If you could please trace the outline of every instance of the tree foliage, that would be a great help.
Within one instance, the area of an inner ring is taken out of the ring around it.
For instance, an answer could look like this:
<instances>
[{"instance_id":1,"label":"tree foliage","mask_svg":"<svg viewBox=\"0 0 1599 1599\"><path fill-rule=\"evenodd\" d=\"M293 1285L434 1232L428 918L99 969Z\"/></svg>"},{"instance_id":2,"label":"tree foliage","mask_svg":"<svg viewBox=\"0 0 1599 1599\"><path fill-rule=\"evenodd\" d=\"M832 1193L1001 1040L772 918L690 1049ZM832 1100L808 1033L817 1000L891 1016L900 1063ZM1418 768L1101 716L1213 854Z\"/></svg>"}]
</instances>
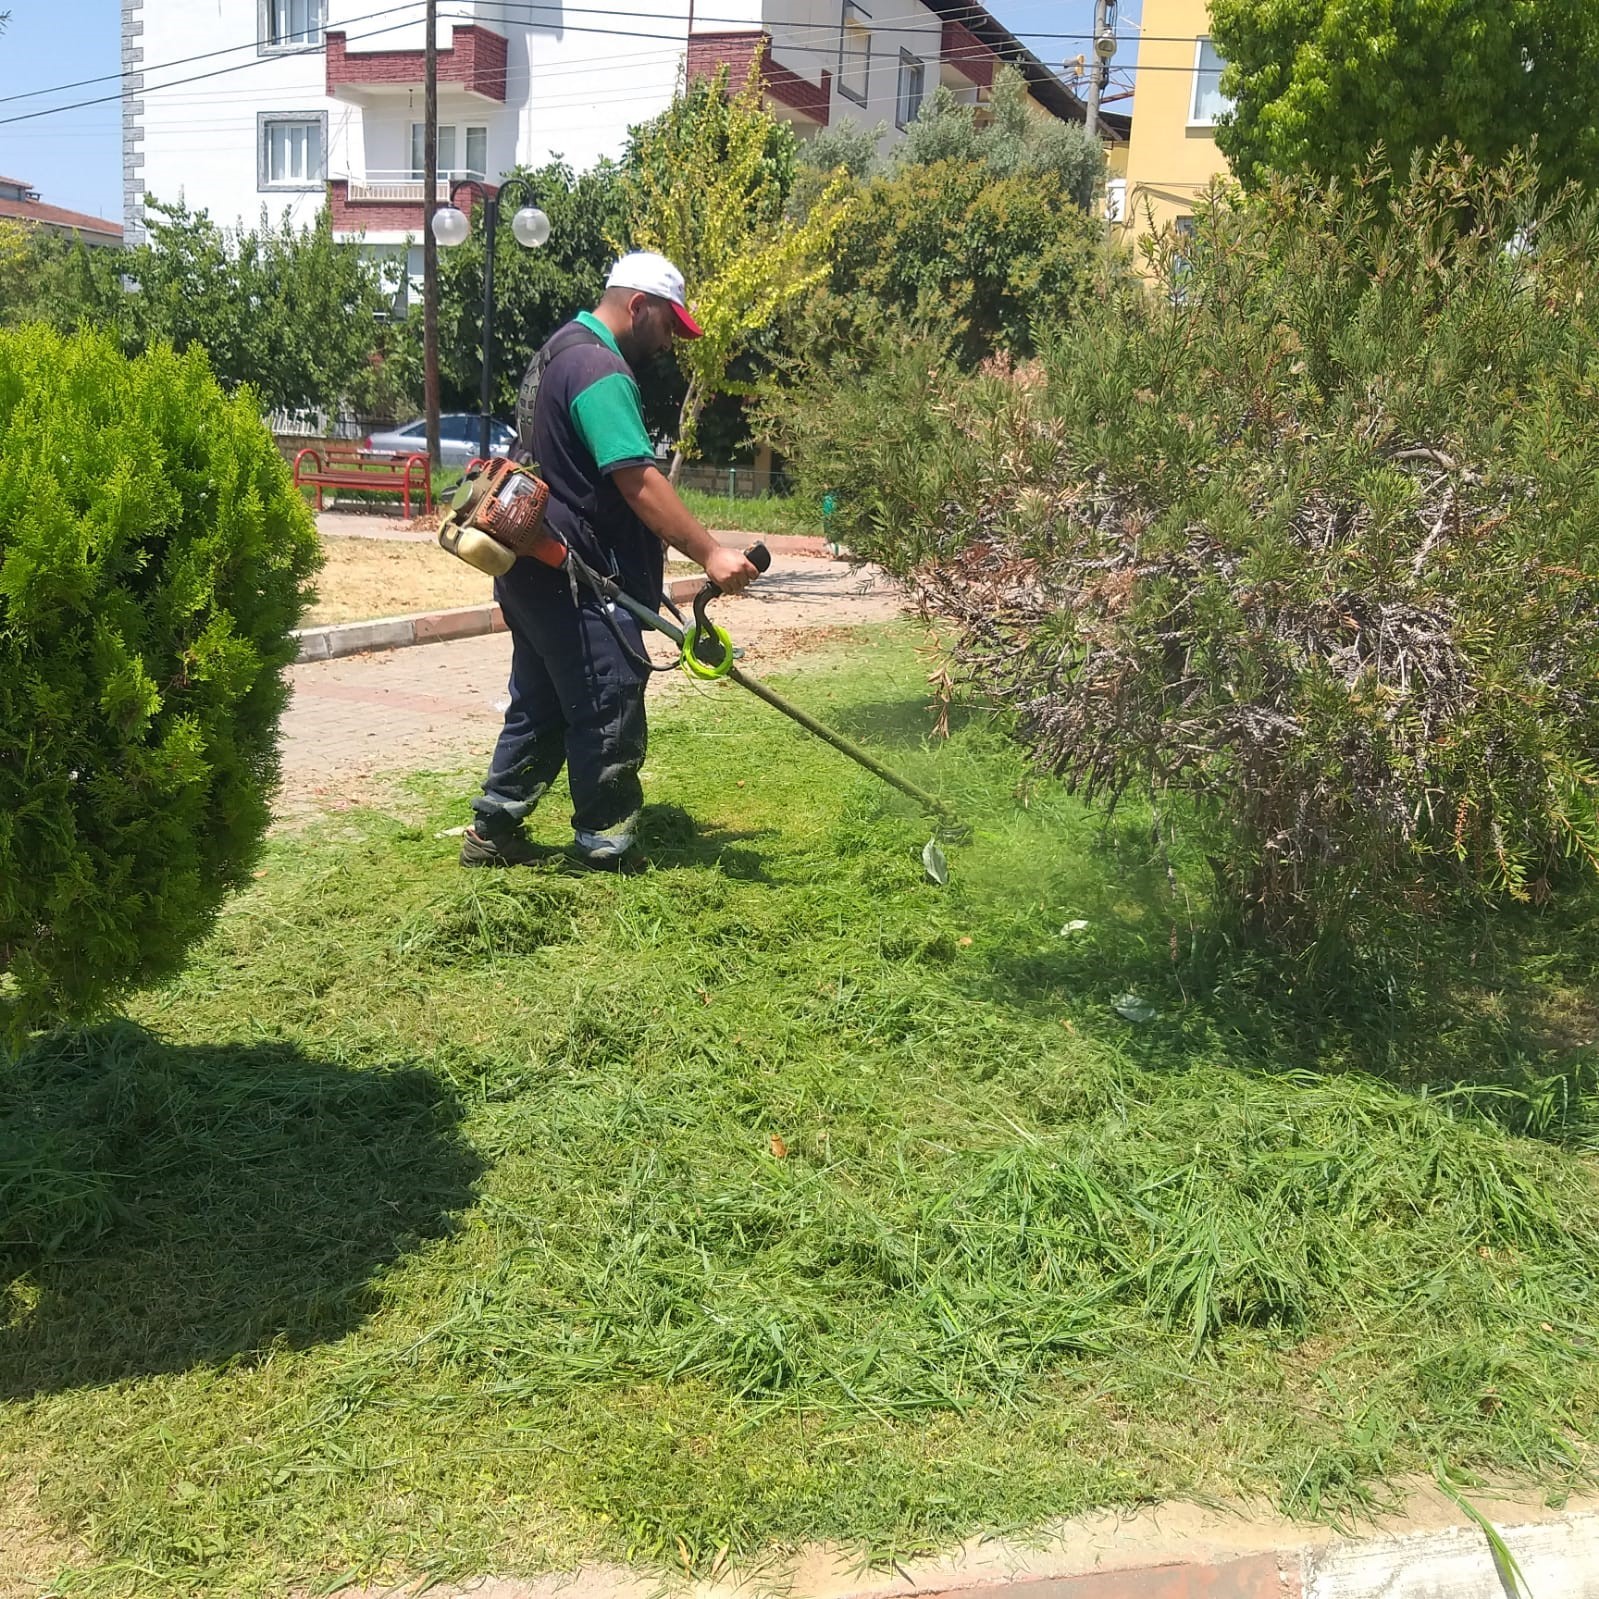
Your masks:
<instances>
[{"instance_id":1,"label":"tree foliage","mask_svg":"<svg viewBox=\"0 0 1599 1599\"><path fill-rule=\"evenodd\" d=\"M1030 104L1026 79L1015 66L998 67L981 122L975 106L959 101L945 84L936 85L889 161L897 169L935 165L948 161L980 165L998 180L1020 175L1051 175L1077 208L1087 211L1104 181L1105 163L1102 145L1082 126L1042 114Z\"/></svg>"},{"instance_id":2,"label":"tree foliage","mask_svg":"<svg viewBox=\"0 0 1599 1599\"><path fill-rule=\"evenodd\" d=\"M1000 350L1027 355L1035 348L1035 324L1069 319L1080 309L1105 269L1103 224L1089 209L1104 176L1103 152L1082 128L1044 116L1031 106L1022 74L1004 66L997 72L986 121L941 85L928 99L901 144L883 158L872 150L879 133L846 124L802 148L794 203L800 206L828 175L846 174L858 181L858 202L835 239L827 281L789 314L785 343L806 358L846 350L874 337L888 311L933 334L970 364Z\"/></svg>"},{"instance_id":3,"label":"tree foliage","mask_svg":"<svg viewBox=\"0 0 1599 1599\"><path fill-rule=\"evenodd\" d=\"M0 1035L96 1012L131 987L171 974L247 872L265 828L277 769L276 739L297 623L319 555L313 523L250 399L224 397L198 348L180 356L163 347L130 361L102 334L61 335L40 326L0 333Z\"/></svg>"},{"instance_id":4,"label":"tree foliage","mask_svg":"<svg viewBox=\"0 0 1599 1599\"><path fill-rule=\"evenodd\" d=\"M679 94L661 118L634 130L624 166L632 248L661 250L684 271L694 312L706 336L678 344L677 355L688 381L680 415L674 473L695 449L696 428L708 403L733 387L729 369L763 339L782 313L826 276L828 253L851 208L847 175L830 181L803 216L789 215L786 204L794 173L794 135L765 108L758 55L744 84L731 94L726 67L713 79Z\"/></svg>"},{"instance_id":5,"label":"tree foliage","mask_svg":"<svg viewBox=\"0 0 1599 1599\"><path fill-rule=\"evenodd\" d=\"M1036 325L1075 317L1085 307L1106 264L1104 223L1077 207L1057 173L1040 170L998 176L984 163L946 159L929 165L911 164L866 186L837 239L827 286L830 298L812 308L810 342L887 306L924 325L946 329L970 363L1001 349L1023 354L1034 350Z\"/></svg>"},{"instance_id":6,"label":"tree foliage","mask_svg":"<svg viewBox=\"0 0 1599 1599\"><path fill-rule=\"evenodd\" d=\"M1217 129L1217 142L1244 183L1261 183L1271 171L1350 175L1362 167L1378 142L1402 171L1415 153L1452 139L1480 158L1497 161L1513 149L1536 143L1546 178L1590 180L1599 169L1599 9L1589 0L1211 0L1211 26L1218 48L1230 64L1223 86L1236 98L1236 109Z\"/></svg>"},{"instance_id":7,"label":"tree foliage","mask_svg":"<svg viewBox=\"0 0 1599 1599\"><path fill-rule=\"evenodd\" d=\"M1261 927L1297 942L1369 931L1385 913L1450 889L1485 899L1548 897L1572 862L1599 867L1599 546L1599 442L1590 426L1599 371L1599 207L1568 194L1543 201L1524 159L1491 169L1462 156L1432 159L1384 201L1386 173L1353 186L1272 184L1252 201L1201 208L1194 237L1157 248L1160 295L1114 294L1030 367L999 363L970 378L928 367L937 350L901 345L847 373L838 359L790 397L778 435L812 490L833 487L851 547L899 573L950 626L957 675L1006 710L1042 766L1102 802L1152 790L1162 815L1191 817L1225 898Z\"/></svg>"},{"instance_id":8,"label":"tree foliage","mask_svg":"<svg viewBox=\"0 0 1599 1599\"><path fill-rule=\"evenodd\" d=\"M334 408L365 366L375 345L374 316L389 303L375 270L357 251L334 241L326 212L310 229L297 228L286 216L274 227L264 213L257 230L221 229L205 212L147 200L148 239L130 251L92 249L36 230L0 237L0 322L13 326L38 320L64 332L86 325L110 331L128 355L167 344L181 352L195 346L204 351L218 380L229 390L248 383L267 408Z\"/></svg>"},{"instance_id":9,"label":"tree foliage","mask_svg":"<svg viewBox=\"0 0 1599 1599\"><path fill-rule=\"evenodd\" d=\"M386 307L387 297L372 266L355 250L335 242L325 210L309 230L297 227L285 216L275 228L264 213L255 231L220 229L207 215L180 204L148 206L148 242L132 252L121 268L138 290L123 297L128 348L145 349L167 342L180 351L196 345L205 351L219 380L229 388L249 383L268 408L315 408L340 398L372 351L374 316Z\"/></svg>"}]
</instances>

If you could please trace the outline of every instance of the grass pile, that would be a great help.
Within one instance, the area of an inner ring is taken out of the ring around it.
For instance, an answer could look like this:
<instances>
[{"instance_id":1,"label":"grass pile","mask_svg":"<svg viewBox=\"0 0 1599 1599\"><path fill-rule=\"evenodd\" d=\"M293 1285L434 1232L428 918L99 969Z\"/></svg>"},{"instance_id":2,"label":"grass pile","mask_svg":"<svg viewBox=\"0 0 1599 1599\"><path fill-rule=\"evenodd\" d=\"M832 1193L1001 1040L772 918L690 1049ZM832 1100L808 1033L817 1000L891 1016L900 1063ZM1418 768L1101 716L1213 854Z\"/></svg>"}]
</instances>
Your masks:
<instances>
[{"instance_id":1,"label":"grass pile","mask_svg":"<svg viewBox=\"0 0 1599 1599\"><path fill-rule=\"evenodd\" d=\"M1163 1497L1265 1495L1299 1515L1358 1517L1407 1472L1532 1480L1554 1495L1591 1480L1599 1394L1599 1104L1587 993L1599 958L1599 909L1399 929L1382 968L1332 976L1275 967L1210 936L1137 832L1104 833L977 722L924 746L923 668L893 630L778 682L953 800L979 827L941 890L922 874L923 824L887 792L729 687L662 708L648 768L648 875L576 876L560 860L504 875L461 874L438 831L459 821L465 779L419 780L420 824L358 813L282 839L189 973L122 1023L42 1045L0 1076L0 1474L50 1535L80 1543L64 1591L274 1594L400 1574L532 1571L600 1555L706 1572L822 1537L884 1557L1100 1505ZM558 839L566 799L553 795L538 823Z\"/></svg>"}]
</instances>

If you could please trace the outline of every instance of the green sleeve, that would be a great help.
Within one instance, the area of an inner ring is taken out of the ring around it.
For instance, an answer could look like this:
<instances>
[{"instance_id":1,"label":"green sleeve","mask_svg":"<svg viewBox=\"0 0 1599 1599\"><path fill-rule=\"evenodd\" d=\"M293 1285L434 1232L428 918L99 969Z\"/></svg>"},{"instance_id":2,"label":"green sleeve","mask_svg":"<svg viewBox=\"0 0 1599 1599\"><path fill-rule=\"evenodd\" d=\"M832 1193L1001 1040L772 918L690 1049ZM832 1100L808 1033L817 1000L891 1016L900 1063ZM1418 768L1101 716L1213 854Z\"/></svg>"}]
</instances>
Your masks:
<instances>
[{"instance_id":1,"label":"green sleeve","mask_svg":"<svg viewBox=\"0 0 1599 1599\"><path fill-rule=\"evenodd\" d=\"M576 429L601 471L609 471L618 467L649 463L655 459L655 452L645 430L637 385L624 373L612 372L597 380L571 400L571 413Z\"/></svg>"}]
</instances>

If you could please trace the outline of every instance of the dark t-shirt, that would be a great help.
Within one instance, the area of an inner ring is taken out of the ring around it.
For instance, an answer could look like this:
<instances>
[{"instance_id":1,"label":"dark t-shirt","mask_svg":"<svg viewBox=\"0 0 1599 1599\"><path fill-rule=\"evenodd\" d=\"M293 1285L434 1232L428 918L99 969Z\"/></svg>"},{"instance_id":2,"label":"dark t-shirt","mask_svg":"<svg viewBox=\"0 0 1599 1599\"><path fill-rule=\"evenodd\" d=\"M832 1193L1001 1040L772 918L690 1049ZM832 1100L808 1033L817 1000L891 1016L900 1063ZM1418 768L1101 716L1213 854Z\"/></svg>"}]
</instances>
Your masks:
<instances>
[{"instance_id":1,"label":"dark t-shirt","mask_svg":"<svg viewBox=\"0 0 1599 1599\"><path fill-rule=\"evenodd\" d=\"M546 514L550 526L591 565L615 577L629 594L653 607L661 604L664 552L662 541L631 511L611 477L620 468L654 463L655 455L645 428L638 386L610 331L587 311L558 332L532 361L518 401L519 453L534 464L551 492ZM589 337L572 332L580 326Z\"/></svg>"}]
</instances>

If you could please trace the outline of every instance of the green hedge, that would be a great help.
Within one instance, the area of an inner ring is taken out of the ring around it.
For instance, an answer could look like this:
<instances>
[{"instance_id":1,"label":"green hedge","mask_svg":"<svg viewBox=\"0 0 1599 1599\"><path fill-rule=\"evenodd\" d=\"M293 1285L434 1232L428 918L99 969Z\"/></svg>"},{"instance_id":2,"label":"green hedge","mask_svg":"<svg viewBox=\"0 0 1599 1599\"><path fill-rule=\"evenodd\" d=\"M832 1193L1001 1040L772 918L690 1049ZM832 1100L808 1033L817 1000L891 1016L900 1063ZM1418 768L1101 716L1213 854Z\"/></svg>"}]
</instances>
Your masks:
<instances>
[{"instance_id":1,"label":"green hedge","mask_svg":"<svg viewBox=\"0 0 1599 1599\"><path fill-rule=\"evenodd\" d=\"M265 828L277 771L276 739L295 627L320 558L315 530L249 394L225 398L198 350L180 357L165 349L128 360L105 337L31 327L0 334L0 1022L14 1040L25 1028L94 1014L132 986L170 975L247 872Z\"/></svg>"}]
</instances>

